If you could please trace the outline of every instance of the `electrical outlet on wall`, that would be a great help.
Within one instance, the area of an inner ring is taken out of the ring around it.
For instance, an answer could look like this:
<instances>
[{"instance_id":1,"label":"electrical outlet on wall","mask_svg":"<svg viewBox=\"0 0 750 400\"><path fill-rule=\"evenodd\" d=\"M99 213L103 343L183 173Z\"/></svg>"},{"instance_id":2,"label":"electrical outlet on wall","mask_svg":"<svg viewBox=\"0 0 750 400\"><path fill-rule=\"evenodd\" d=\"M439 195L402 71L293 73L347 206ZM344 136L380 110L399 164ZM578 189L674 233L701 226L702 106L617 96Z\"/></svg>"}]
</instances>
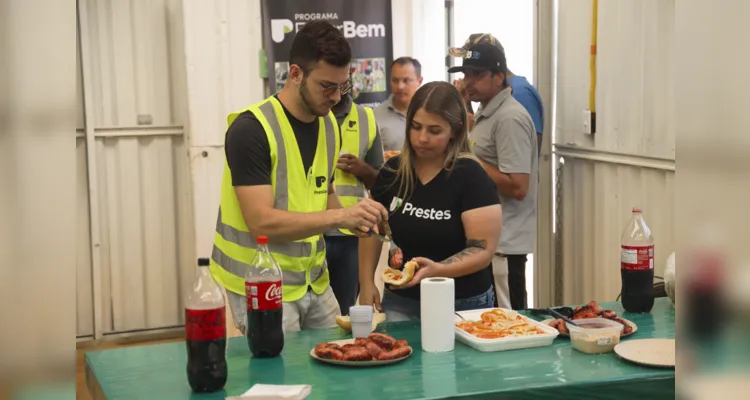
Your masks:
<instances>
[{"instance_id":1,"label":"electrical outlet on wall","mask_svg":"<svg viewBox=\"0 0 750 400\"><path fill-rule=\"evenodd\" d=\"M592 114L590 110L586 109L587 110L583 110L582 117L583 126L582 124L583 132L583 133L587 134L591 134L593 133L592 128Z\"/></svg>"}]
</instances>

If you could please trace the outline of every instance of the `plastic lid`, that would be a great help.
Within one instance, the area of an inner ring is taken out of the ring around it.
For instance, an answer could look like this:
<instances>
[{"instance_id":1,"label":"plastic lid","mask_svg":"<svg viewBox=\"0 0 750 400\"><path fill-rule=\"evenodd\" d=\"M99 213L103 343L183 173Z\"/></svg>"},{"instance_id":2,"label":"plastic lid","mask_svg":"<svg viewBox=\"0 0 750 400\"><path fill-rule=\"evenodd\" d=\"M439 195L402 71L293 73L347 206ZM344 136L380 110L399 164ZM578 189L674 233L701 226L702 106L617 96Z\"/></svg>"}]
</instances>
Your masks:
<instances>
[{"instance_id":1,"label":"plastic lid","mask_svg":"<svg viewBox=\"0 0 750 400\"><path fill-rule=\"evenodd\" d=\"M210 264L210 259L208 258L198 258L198 266L209 266Z\"/></svg>"},{"instance_id":2,"label":"plastic lid","mask_svg":"<svg viewBox=\"0 0 750 400\"><path fill-rule=\"evenodd\" d=\"M257 244L262 245L268 244L268 237L266 236L258 236L256 240Z\"/></svg>"},{"instance_id":3,"label":"plastic lid","mask_svg":"<svg viewBox=\"0 0 750 400\"><path fill-rule=\"evenodd\" d=\"M373 318L373 310L372 306L352 306L349 313L351 322L371 322Z\"/></svg>"}]
</instances>

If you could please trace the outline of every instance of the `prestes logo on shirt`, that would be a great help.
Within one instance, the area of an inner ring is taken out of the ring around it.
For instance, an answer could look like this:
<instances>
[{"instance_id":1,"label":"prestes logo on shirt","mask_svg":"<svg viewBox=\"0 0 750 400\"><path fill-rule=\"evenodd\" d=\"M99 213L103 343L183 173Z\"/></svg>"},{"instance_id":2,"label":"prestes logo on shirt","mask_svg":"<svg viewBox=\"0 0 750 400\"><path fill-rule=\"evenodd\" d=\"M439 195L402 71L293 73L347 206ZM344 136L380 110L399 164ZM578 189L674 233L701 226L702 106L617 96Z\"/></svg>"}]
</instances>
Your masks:
<instances>
[{"instance_id":1,"label":"prestes logo on shirt","mask_svg":"<svg viewBox=\"0 0 750 400\"><path fill-rule=\"evenodd\" d=\"M406 202L402 210L402 214L406 214L420 218L431 220L451 220L451 214L450 210L435 210L434 208L426 209L415 207L409 202Z\"/></svg>"}]
</instances>

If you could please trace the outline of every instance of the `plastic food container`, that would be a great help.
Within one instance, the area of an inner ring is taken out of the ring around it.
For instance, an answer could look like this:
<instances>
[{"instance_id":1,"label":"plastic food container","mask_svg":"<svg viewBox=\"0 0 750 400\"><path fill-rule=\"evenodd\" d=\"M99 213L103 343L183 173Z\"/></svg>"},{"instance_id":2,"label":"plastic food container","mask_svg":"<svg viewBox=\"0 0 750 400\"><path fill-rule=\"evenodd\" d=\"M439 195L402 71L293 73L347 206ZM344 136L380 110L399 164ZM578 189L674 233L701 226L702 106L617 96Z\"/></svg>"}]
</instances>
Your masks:
<instances>
[{"instance_id":1,"label":"plastic food container","mask_svg":"<svg viewBox=\"0 0 750 400\"><path fill-rule=\"evenodd\" d=\"M573 348L581 352L588 354L599 354L612 352L614 348L620 341L620 334L623 327L620 323L603 318L593 318L589 319L580 319L574 321L580 326L574 326L567 322L566 325L570 333L570 338Z\"/></svg>"},{"instance_id":2,"label":"plastic food container","mask_svg":"<svg viewBox=\"0 0 750 400\"><path fill-rule=\"evenodd\" d=\"M529 318L522 316L526 321L540 329L545 333L536 335L516 337L508 337L493 339L485 339L479 338L457 327L454 327L457 341L465 344L481 352L494 352L548 346L552 344L554 340L559 334L558 330ZM480 320L482 313L493 310L493 308L456 312L455 322L459 322L463 320ZM511 310L504 309L504 311L510 312Z\"/></svg>"}]
</instances>

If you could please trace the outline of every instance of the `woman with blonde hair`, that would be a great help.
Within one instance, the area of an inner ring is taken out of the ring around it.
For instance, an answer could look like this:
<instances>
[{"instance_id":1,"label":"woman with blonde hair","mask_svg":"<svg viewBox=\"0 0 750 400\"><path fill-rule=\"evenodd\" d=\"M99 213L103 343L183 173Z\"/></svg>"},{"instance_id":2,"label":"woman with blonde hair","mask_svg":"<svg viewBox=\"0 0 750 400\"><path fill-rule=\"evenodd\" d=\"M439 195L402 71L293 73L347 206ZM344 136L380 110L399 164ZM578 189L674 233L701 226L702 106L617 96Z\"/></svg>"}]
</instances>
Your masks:
<instances>
[{"instance_id":1,"label":"woman with blonde hair","mask_svg":"<svg viewBox=\"0 0 750 400\"><path fill-rule=\"evenodd\" d=\"M493 307L495 298L492 282L491 260L501 232L502 214L495 186L471 152L468 141L467 111L459 91L448 82L431 82L421 87L414 95L409 105L406 118L406 139L400 155L389 159L381 170L371 190L372 198L389 209L389 223L393 241L398 244L403 254L401 261L410 260L420 265L410 282L397 287L386 287L382 302L375 281L375 272L383 243L375 237L361 239L359 248L360 292L360 305L372 305L386 313L389 321L416 319L420 317L420 281L429 277L447 277L455 279L455 307L457 311Z\"/></svg>"}]
</instances>

